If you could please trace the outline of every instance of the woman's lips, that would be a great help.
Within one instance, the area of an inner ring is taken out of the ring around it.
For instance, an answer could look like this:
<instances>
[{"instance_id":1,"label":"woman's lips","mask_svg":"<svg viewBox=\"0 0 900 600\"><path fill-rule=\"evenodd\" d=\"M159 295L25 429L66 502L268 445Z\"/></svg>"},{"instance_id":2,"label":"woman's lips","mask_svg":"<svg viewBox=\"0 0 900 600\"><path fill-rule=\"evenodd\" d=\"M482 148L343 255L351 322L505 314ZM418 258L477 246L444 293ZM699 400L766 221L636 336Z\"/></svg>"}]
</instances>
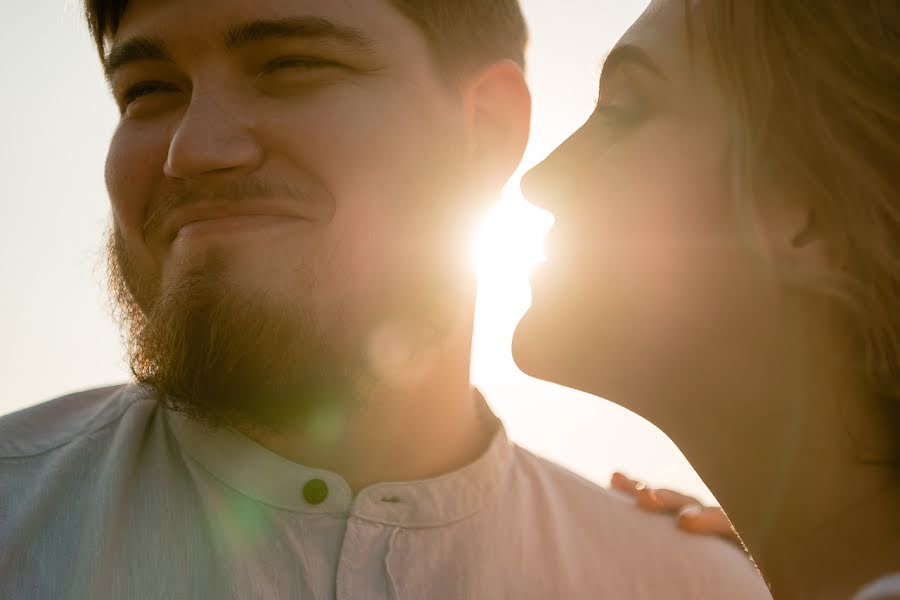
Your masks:
<instances>
[{"instance_id":1,"label":"woman's lips","mask_svg":"<svg viewBox=\"0 0 900 600\"><path fill-rule=\"evenodd\" d=\"M543 247L543 255L549 261L559 258L566 246L571 244L572 240L567 238L559 229L551 228L544 240Z\"/></svg>"}]
</instances>

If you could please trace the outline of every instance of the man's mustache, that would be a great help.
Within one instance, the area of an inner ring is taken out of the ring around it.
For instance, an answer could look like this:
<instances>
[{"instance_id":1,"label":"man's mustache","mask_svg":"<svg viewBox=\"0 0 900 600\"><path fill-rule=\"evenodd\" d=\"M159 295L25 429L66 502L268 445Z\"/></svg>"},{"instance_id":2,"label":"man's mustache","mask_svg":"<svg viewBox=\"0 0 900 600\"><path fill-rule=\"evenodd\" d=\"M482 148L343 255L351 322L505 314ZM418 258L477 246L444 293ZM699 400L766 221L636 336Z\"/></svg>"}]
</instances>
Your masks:
<instances>
[{"instance_id":1,"label":"man's mustache","mask_svg":"<svg viewBox=\"0 0 900 600\"><path fill-rule=\"evenodd\" d=\"M249 201L276 200L287 200L309 205L313 200L307 190L298 186L285 183L275 183L252 177L247 177L218 187L202 186L187 184L179 184L168 190L160 201L152 206L147 212L142 227L143 236L158 229L169 214L173 211L194 204L204 203L211 204L231 204Z\"/></svg>"}]
</instances>

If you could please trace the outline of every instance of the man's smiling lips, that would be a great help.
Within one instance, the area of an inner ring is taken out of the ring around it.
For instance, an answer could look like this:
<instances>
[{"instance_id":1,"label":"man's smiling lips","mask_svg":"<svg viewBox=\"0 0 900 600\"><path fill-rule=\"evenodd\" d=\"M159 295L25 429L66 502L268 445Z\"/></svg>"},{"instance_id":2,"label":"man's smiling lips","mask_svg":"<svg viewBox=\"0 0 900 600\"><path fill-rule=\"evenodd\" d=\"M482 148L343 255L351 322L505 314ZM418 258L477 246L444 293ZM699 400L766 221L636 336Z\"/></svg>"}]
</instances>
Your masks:
<instances>
[{"instance_id":1,"label":"man's smiling lips","mask_svg":"<svg viewBox=\"0 0 900 600\"><path fill-rule=\"evenodd\" d=\"M247 201L238 203L204 204L192 205L177 209L164 219L161 228L162 238L170 244L177 238L188 235L217 234L224 234L258 230L286 224L291 222L309 220L306 216L298 213L296 204L288 205L281 203Z\"/></svg>"}]
</instances>

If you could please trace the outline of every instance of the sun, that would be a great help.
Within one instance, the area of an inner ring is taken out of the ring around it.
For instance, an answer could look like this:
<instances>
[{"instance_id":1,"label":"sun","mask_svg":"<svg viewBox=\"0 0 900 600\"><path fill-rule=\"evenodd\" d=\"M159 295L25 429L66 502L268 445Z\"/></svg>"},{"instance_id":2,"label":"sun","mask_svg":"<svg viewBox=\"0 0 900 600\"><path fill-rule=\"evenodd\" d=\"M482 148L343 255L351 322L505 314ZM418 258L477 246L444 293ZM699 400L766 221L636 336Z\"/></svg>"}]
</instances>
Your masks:
<instances>
[{"instance_id":1,"label":"sun","mask_svg":"<svg viewBox=\"0 0 900 600\"><path fill-rule=\"evenodd\" d=\"M504 189L501 199L484 218L478 229L472 245L472 259L481 284L488 285L504 280L525 278L533 267L544 260L542 242L553 222L553 217L547 212L529 204L521 194L518 181L511 181Z\"/></svg>"},{"instance_id":2,"label":"sun","mask_svg":"<svg viewBox=\"0 0 900 600\"><path fill-rule=\"evenodd\" d=\"M531 299L528 276L532 268L543 261L543 239L554 221L550 214L528 203L519 191L519 183L517 179L506 186L501 199L485 217L480 225L472 245L471 254L479 282L478 305L475 326L473 371L475 375L489 367L495 370L498 357L508 356L513 332L518 321L530 305Z\"/></svg>"}]
</instances>

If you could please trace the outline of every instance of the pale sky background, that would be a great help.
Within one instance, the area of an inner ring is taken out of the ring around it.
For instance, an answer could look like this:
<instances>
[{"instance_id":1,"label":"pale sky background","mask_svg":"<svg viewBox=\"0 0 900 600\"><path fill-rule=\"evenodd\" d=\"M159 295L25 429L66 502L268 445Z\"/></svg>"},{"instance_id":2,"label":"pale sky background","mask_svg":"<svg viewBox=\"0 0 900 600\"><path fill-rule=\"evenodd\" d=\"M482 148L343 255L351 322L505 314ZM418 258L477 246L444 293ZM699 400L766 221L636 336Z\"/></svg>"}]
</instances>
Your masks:
<instances>
[{"instance_id":1,"label":"pale sky background","mask_svg":"<svg viewBox=\"0 0 900 600\"><path fill-rule=\"evenodd\" d=\"M103 180L103 166L107 144L117 119L117 111L104 83L97 58L81 17L81 0L33 0L6 4L0 26L0 226L0 415L73 391L127 380L128 375L119 338L106 309L102 246L109 212ZM514 179L492 219L487 219L475 254L482 278L472 375L515 441L605 485L612 470L623 469L654 484L674 486L708 500L712 497L672 443L652 425L610 402L526 377L514 366L509 349L513 327L528 305L527 266L540 252L541 239L552 219L524 202ZM530 80L534 96L533 136L522 168L536 164L582 123L594 106L599 65L620 35L642 11L649 0L521 0L531 29Z\"/></svg>"}]
</instances>

